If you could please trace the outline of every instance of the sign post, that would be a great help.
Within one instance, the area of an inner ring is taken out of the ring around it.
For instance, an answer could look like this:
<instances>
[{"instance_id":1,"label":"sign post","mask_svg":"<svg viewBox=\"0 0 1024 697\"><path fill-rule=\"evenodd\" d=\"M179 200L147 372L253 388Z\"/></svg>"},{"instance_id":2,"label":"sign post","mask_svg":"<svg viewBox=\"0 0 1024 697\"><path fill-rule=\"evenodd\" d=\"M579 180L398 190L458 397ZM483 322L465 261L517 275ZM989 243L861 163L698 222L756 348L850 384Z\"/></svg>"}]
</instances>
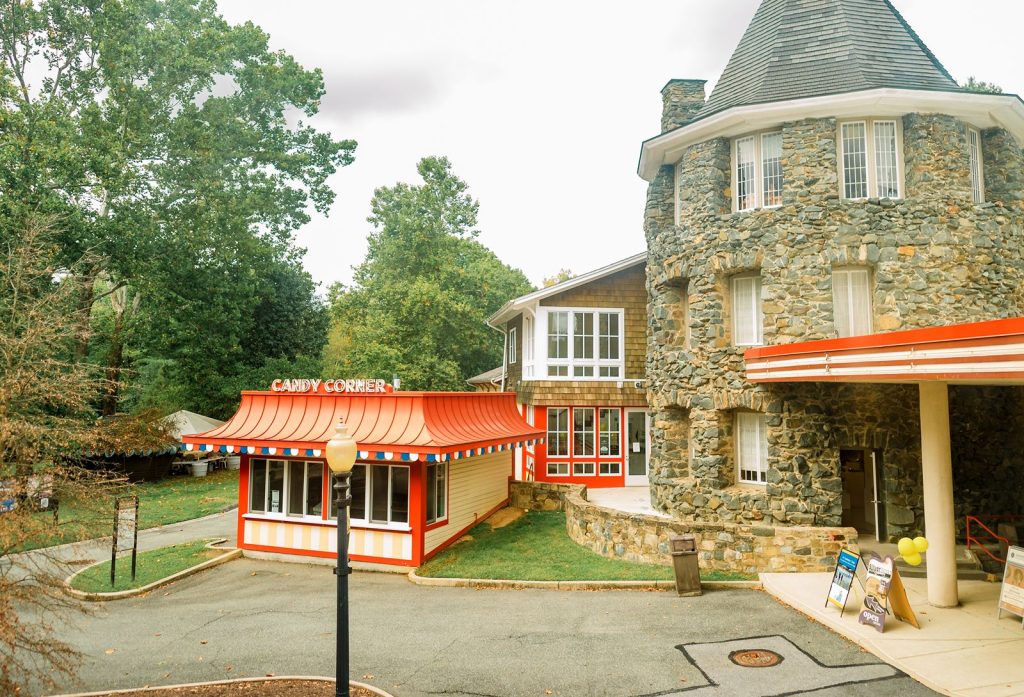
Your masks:
<instances>
[{"instance_id":1,"label":"sign post","mask_svg":"<svg viewBox=\"0 0 1024 697\"><path fill-rule=\"evenodd\" d=\"M138 496L128 496L115 499L115 513L112 546L110 579L111 587L115 587L116 569L116 562L118 553L131 550L131 578L134 583L136 575L138 520L139 501Z\"/></svg>"},{"instance_id":2,"label":"sign post","mask_svg":"<svg viewBox=\"0 0 1024 697\"><path fill-rule=\"evenodd\" d=\"M832 580L825 607L830 603L840 608L841 618L848 600L852 585L860 560L858 555L846 549L841 549Z\"/></svg>"},{"instance_id":3,"label":"sign post","mask_svg":"<svg viewBox=\"0 0 1024 697\"><path fill-rule=\"evenodd\" d=\"M1007 559L999 597L997 617L1001 619L1004 612L1024 617L1024 548L1013 546L1009 546L1007 554ZM1021 625L1024 626L1024 618Z\"/></svg>"}]
</instances>

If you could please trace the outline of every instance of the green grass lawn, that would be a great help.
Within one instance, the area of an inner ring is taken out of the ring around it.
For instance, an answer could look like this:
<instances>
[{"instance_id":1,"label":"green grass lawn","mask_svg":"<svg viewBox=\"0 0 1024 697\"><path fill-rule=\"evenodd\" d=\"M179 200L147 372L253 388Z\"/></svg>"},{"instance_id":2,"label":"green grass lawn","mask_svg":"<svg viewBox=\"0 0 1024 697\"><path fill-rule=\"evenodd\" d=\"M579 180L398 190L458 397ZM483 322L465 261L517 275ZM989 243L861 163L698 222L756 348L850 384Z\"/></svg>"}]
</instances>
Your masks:
<instances>
[{"instance_id":1,"label":"green grass lawn","mask_svg":"<svg viewBox=\"0 0 1024 697\"><path fill-rule=\"evenodd\" d=\"M156 482L142 482L131 488L140 498L139 530L201 517L218 512L237 504L239 470L219 470L200 478L189 476L172 476ZM50 533L22 547L23 551L81 540L111 535L114 515L113 511L98 511L89 501L61 501L57 527L48 526ZM50 512L36 514L42 519L53 516Z\"/></svg>"},{"instance_id":2,"label":"green grass lawn","mask_svg":"<svg viewBox=\"0 0 1024 697\"><path fill-rule=\"evenodd\" d=\"M136 581L131 581L131 555L119 556L115 567L116 583L112 587L110 583L110 561L86 569L72 580L72 587L83 592L110 592L128 590L141 587L202 563L223 553L223 551L206 549L206 545L210 540L198 540L190 542L140 553L137 557Z\"/></svg>"},{"instance_id":3,"label":"green grass lawn","mask_svg":"<svg viewBox=\"0 0 1024 697\"><path fill-rule=\"evenodd\" d=\"M556 580L673 580L674 576L671 567L609 559L584 548L568 538L564 512L529 512L520 519L502 528L492 529L489 523L483 521L468 533L474 539L453 545L422 566L417 573L423 576L450 578L471 578L549 581ZM702 573L704 580L747 580L743 574Z\"/></svg>"}]
</instances>

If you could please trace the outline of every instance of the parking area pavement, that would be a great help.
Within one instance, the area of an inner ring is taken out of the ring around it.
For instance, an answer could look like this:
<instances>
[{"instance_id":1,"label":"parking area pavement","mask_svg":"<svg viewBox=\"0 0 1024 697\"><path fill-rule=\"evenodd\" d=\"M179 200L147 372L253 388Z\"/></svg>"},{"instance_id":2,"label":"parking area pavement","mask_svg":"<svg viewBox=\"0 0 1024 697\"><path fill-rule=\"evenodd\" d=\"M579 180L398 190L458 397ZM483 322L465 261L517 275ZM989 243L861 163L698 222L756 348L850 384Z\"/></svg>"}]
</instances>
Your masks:
<instances>
[{"instance_id":1,"label":"parking area pavement","mask_svg":"<svg viewBox=\"0 0 1024 697\"><path fill-rule=\"evenodd\" d=\"M674 593L617 591L591 592L481 590L416 586L396 574L354 573L351 582L351 677L382 687L400 697L419 695L579 695L612 696L669 695L743 697L817 690L816 695L935 695L845 640L757 591L712 591L699 598L677 598ZM91 617L73 619L60 635L86 654L77 685L64 685L64 690L99 690L273 674L334 675L335 578L328 567L240 559L137 598L98 605ZM783 660L778 667L739 667L729 656L748 650L758 666L774 654Z\"/></svg>"}]
</instances>

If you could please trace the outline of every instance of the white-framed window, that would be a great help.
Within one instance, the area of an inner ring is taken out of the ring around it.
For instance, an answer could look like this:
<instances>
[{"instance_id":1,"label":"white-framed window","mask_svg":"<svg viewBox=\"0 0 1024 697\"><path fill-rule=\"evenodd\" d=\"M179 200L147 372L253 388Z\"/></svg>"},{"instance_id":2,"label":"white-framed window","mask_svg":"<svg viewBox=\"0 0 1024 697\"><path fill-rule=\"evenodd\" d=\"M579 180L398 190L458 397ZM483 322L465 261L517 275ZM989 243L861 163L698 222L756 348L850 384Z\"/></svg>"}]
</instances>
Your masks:
<instances>
[{"instance_id":1,"label":"white-framed window","mask_svg":"<svg viewBox=\"0 0 1024 697\"><path fill-rule=\"evenodd\" d=\"M739 138L733 141L733 174L734 210L738 212L762 208L781 206L783 185L782 152L782 132L771 132Z\"/></svg>"},{"instance_id":2,"label":"white-framed window","mask_svg":"<svg viewBox=\"0 0 1024 697\"><path fill-rule=\"evenodd\" d=\"M761 297L761 278L759 274L740 274L731 279L733 342L736 346L759 345L763 343L763 315Z\"/></svg>"},{"instance_id":3,"label":"white-framed window","mask_svg":"<svg viewBox=\"0 0 1024 697\"><path fill-rule=\"evenodd\" d=\"M594 440L595 432L595 408L573 408L573 456L593 456L595 444Z\"/></svg>"},{"instance_id":4,"label":"white-framed window","mask_svg":"<svg viewBox=\"0 0 1024 697\"><path fill-rule=\"evenodd\" d=\"M517 361L517 332L516 328L510 328L508 334L508 360L509 364L515 364Z\"/></svg>"},{"instance_id":5,"label":"white-framed window","mask_svg":"<svg viewBox=\"0 0 1024 697\"><path fill-rule=\"evenodd\" d=\"M426 523L430 524L445 520L447 516L447 462L427 463L425 480L426 496Z\"/></svg>"},{"instance_id":6,"label":"white-framed window","mask_svg":"<svg viewBox=\"0 0 1024 697\"><path fill-rule=\"evenodd\" d=\"M596 472L595 468L596 466L594 462L573 462L573 476L593 476Z\"/></svg>"},{"instance_id":7,"label":"white-framed window","mask_svg":"<svg viewBox=\"0 0 1024 697\"><path fill-rule=\"evenodd\" d=\"M546 439L548 456L569 456L569 408L547 408L547 435Z\"/></svg>"},{"instance_id":8,"label":"white-framed window","mask_svg":"<svg viewBox=\"0 0 1024 697\"><path fill-rule=\"evenodd\" d=\"M764 414L755 412L737 411L735 415L735 448L737 472L737 482L742 483L765 484L767 480L767 439L765 419Z\"/></svg>"},{"instance_id":9,"label":"white-framed window","mask_svg":"<svg viewBox=\"0 0 1024 697\"><path fill-rule=\"evenodd\" d=\"M884 198L897 199L902 197L902 152L899 123L894 120L860 120L840 123L839 154L842 199Z\"/></svg>"},{"instance_id":10,"label":"white-framed window","mask_svg":"<svg viewBox=\"0 0 1024 697\"><path fill-rule=\"evenodd\" d=\"M577 379L621 379L624 373L623 345L624 313L621 309L594 309L555 308L547 310L546 377Z\"/></svg>"},{"instance_id":11,"label":"white-framed window","mask_svg":"<svg viewBox=\"0 0 1024 697\"><path fill-rule=\"evenodd\" d=\"M872 333L872 320L870 271L866 268L835 268L832 275L834 324L838 337L845 337L865 335Z\"/></svg>"},{"instance_id":12,"label":"white-framed window","mask_svg":"<svg viewBox=\"0 0 1024 697\"><path fill-rule=\"evenodd\" d=\"M353 468L350 480L350 493L352 501L350 509L350 516L353 523L384 526L407 527L409 522L409 467L400 465L368 464L357 463ZM336 518L337 514L332 495L330 518Z\"/></svg>"},{"instance_id":13,"label":"white-framed window","mask_svg":"<svg viewBox=\"0 0 1024 697\"><path fill-rule=\"evenodd\" d=\"M621 439L620 410L616 408L600 408L599 413L599 457L621 457Z\"/></svg>"},{"instance_id":14,"label":"white-framed window","mask_svg":"<svg viewBox=\"0 0 1024 697\"><path fill-rule=\"evenodd\" d=\"M980 132L976 129L968 127L967 131L971 182L972 186L972 195L974 203L981 203L985 201L983 168L983 162L981 138Z\"/></svg>"},{"instance_id":15,"label":"white-framed window","mask_svg":"<svg viewBox=\"0 0 1024 697\"><path fill-rule=\"evenodd\" d=\"M534 325L533 318L524 316L523 321L523 378L534 378Z\"/></svg>"},{"instance_id":16,"label":"white-framed window","mask_svg":"<svg viewBox=\"0 0 1024 697\"><path fill-rule=\"evenodd\" d=\"M318 461L252 459L250 463L249 494L249 512L296 517L314 517L321 520L323 511L323 490L324 462Z\"/></svg>"},{"instance_id":17,"label":"white-framed window","mask_svg":"<svg viewBox=\"0 0 1024 697\"><path fill-rule=\"evenodd\" d=\"M599 465L599 476L618 476L621 472L621 462L601 462Z\"/></svg>"},{"instance_id":18,"label":"white-framed window","mask_svg":"<svg viewBox=\"0 0 1024 697\"><path fill-rule=\"evenodd\" d=\"M548 462L546 466L547 476L569 476L569 462Z\"/></svg>"}]
</instances>

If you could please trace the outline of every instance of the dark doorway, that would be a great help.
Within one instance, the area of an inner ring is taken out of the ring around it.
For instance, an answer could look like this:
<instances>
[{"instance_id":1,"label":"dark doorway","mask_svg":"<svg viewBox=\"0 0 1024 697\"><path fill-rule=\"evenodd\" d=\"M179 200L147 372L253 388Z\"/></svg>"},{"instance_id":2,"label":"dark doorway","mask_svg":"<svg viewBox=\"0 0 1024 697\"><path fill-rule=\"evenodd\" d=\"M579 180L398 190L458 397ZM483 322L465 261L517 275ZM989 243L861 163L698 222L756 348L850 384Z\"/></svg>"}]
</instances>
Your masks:
<instances>
[{"instance_id":1,"label":"dark doorway","mask_svg":"<svg viewBox=\"0 0 1024 697\"><path fill-rule=\"evenodd\" d=\"M843 449L840 453L840 467L843 487L842 498L842 525L855 528L861 534L873 536L881 541L885 535L884 507L882 499L883 488L882 475L884 470L881 450Z\"/></svg>"}]
</instances>

